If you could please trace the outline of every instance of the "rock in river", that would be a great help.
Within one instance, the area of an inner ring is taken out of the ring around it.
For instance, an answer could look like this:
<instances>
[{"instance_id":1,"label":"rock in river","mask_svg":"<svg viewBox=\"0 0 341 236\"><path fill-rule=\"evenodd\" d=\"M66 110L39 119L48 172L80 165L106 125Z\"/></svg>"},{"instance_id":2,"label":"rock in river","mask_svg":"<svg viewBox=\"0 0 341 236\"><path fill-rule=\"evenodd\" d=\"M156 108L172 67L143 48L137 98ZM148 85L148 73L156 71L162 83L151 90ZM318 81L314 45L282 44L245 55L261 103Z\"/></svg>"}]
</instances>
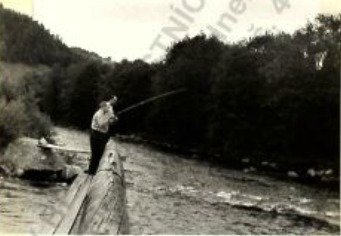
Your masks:
<instances>
[{"instance_id":1,"label":"rock in river","mask_svg":"<svg viewBox=\"0 0 341 236\"><path fill-rule=\"evenodd\" d=\"M38 140L30 138L21 138L16 140L8 146L4 154L0 159L0 162L3 168L8 170L9 175L15 176L27 179L42 181L66 181L70 178L74 178L76 172L80 170L75 171L75 168L68 167L66 163L66 158L58 152L48 149L42 149L37 146Z\"/></svg>"}]
</instances>

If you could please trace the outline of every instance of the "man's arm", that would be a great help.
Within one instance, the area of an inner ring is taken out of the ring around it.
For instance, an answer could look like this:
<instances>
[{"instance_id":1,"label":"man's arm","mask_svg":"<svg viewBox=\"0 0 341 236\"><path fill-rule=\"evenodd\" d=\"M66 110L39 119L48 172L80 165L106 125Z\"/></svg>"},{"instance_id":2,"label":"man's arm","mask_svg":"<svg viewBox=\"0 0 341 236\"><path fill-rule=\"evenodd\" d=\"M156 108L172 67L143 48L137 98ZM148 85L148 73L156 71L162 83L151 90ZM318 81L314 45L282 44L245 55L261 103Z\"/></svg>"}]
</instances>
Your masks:
<instances>
[{"instance_id":1,"label":"man's arm","mask_svg":"<svg viewBox=\"0 0 341 236\"><path fill-rule=\"evenodd\" d=\"M98 115L97 111L93 116L91 124L91 128L93 129L97 129L95 128L99 127L97 116L98 116Z\"/></svg>"},{"instance_id":2,"label":"man's arm","mask_svg":"<svg viewBox=\"0 0 341 236\"><path fill-rule=\"evenodd\" d=\"M109 120L109 122L112 123L118 120L118 118L114 113L112 110Z\"/></svg>"},{"instance_id":3,"label":"man's arm","mask_svg":"<svg viewBox=\"0 0 341 236\"><path fill-rule=\"evenodd\" d=\"M108 101L108 105L110 106L109 111L110 115L109 122L112 123L118 120L118 118L115 114L113 110L113 109L112 105L116 103L117 102L117 98L116 96L112 96L114 97Z\"/></svg>"}]
</instances>

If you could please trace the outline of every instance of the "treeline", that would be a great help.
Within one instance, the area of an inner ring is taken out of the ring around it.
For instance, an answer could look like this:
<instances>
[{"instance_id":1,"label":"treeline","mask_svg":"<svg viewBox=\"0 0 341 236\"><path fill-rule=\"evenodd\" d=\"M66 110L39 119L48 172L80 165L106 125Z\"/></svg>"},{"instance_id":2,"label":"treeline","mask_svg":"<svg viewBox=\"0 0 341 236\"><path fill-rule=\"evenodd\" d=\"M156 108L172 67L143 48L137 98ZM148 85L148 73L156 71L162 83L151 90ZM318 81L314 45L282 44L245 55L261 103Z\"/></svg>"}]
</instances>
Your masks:
<instances>
[{"instance_id":1,"label":"treeline","mask_svg":"<svg viewBox=\"0 0 341 236\"><path fill-rule=\"evenodd\" d=\"M41 106L55 121L85 129L89 128L90 121L99 101L110 98L113 93L120 97L116 110L120 110L143 99L175 89L186 88L186 92L156 102L121 116L119 122L112 131L116 133L134 133L149 139L170 143L186 149L196 149L210 159L215 158L222 162L241 157L289 159L310 164L321 162L335 165L338 161L339 145L339 107L341 16L327 16L319 15L314 23L310 23L292 35L267 33L236 44L225 44L213 37L201 35L191 38L186 38L169 49L164 61L153 64L148 64L140 60L108 64L93 62L74 64L65 68L55 67L50 75L52 84Z\"/></svg>"},{"instance_id":2,"label":"treeline","mask_svg":"<svg viewBox=\"0 0 341 236\"><path fill-rule=\"evenodd\" d=\"M209 37L203 34L190 38L186 38L170 47L163 61L150 64L141 60L112 63L90 60L76 62L67 66L54 65L48 74L32 76L40 77L36 90L35 97L41 110L48 114L55 123L74 126L83 129L89 129L91 118L100 101L108 99L114 94L120 98L115 110L117 111L149 97L180 88L185 88L186 92L158 101L122 115L112 130L113 133L130 134L137 134L147 139L170 143L187 150L197 150L206 159L226 163L242 157L271 159L280 162L292 162L309 167L316 164L335 167L339 158L339 121L341 14L333 16L329 15L319 15L313 23L309 23L291 35L284 33L274 34L270 32L235 44L225 44L214 37Z\"/></svg>"},{"instance_id":3,"label":"treeline","mask_svg":"<svg viewBox=\"0 0 341 236\"><path fill-rule=\"evenodd\" d=\"M22 135L35 137L37 138L43 136L50 137L52 124L47 114L43 114L39 108L38 103L40 103L45 90L49 90L50 83L44 72L39 70L40 65L45 65L42 67L57 65L66 67L74 63L91 60L92 61L102 61L98 55L79 48L68 48L58 37L53 35L40 24L27 16L5 8L0 2L0 151L10 142L14 139ZM33 70L38 71L38 73L28 73L23 79L13 75L18 73L12 70L21 70L23 64L31 66ZM8 63L12 63L9 75L3 72ZM43 102L48 103L51 98Z\"/></svg>"},{"instance_id":4,"label":"treeline","mask_svg":"<svg viewBox=\"0 0 341 236\"><path fill-rule=\"evenodd\" d=\"M34 21L29 17L4 8L2 4L0 4L0 60L10 62L18 62L30 64L41 64L52 65L56 63L66 65L80 60L79 56L75 53L63 43L61 41L58 37L53 35L40 24Z\"/></svg>"}]
</instances>

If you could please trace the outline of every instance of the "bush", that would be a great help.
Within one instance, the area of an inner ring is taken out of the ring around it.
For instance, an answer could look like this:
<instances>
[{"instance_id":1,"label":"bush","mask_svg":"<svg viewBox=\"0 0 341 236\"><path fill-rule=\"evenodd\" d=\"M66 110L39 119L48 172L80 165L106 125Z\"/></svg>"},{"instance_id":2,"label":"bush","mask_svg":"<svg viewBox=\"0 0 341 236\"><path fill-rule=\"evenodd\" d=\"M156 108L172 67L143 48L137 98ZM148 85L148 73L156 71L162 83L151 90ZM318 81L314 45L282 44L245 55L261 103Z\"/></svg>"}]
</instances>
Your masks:
<instances>
[{"instance_id":1,"label":"bush","mask_svg":"<svg viewBox=\"0 0 341 236\"><path fill-rule=\"evenodd\" d=\"M25 78L7 79L1 80L0 89L0 148L4 148L11 141L21 136L26 136L36 138L43 137L50 137L50 132L52 125L51 120L39 110L38 103L40 99L42 91L43 91L47 81L42 76L38 78L35 74L31 74L24 77Z\"/></svg>"},{"instance_id":2,"label":"bush","mask_svg":"<svg viewBox=\"0 0 341 236\"><path fill-rule=\"evenodd\" d=\"M0 101L0 148L2 148L15 139L21 136L27 136L37 138L44 136L49 138L52 125L50 119L45 115L41 113L35 105L27 106L24 101L20 99L14 100L7 102L2 98Z\"/></svg>"}]
</instances>

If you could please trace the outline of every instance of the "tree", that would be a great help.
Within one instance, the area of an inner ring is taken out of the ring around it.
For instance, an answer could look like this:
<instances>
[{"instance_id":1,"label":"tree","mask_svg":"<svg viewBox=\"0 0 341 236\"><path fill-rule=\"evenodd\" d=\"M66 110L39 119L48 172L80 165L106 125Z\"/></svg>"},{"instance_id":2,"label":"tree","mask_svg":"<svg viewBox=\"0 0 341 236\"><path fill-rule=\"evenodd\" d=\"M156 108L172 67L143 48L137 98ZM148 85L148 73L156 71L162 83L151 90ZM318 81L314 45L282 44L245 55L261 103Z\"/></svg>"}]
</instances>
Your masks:
<instances>
[{"instance_id":1,"label":"tree","mask_svg":"<svg viewBox=\"0 0 341 236\"><path fill-rule=\"evenodd\" d=\"M158 72L153 78L153 94L159 94L181 88L187 88L186 92L166 99L155 102L149 117L149 126L153 135L159 139L183 146L189 148L197 148L204 142L208 118L209 116L207 103L211 84L211 72L216 62L219 58L224 45L214 37L209 38L204 35L199 35L192 38L187 38L169 48L165 61L160 67Z\"/></svg>"},{"instance_id":2,"label":"tree","mask_svg":"<svg viewBox=\"0 0 341 236\"><path fill-rule=\"evenodd\" d=\"M66 77L68 78L65 82L63 86L63 91L60 98L62 103L61 108L65 115L63 119L66 122L82 129L86 129L90 127L92 116L98 107L98 84L100 76L100 73L98 65L96 62L87 62L89 63L76 64L69 67L66 72Z\"/></svg>"}]
</instances>

